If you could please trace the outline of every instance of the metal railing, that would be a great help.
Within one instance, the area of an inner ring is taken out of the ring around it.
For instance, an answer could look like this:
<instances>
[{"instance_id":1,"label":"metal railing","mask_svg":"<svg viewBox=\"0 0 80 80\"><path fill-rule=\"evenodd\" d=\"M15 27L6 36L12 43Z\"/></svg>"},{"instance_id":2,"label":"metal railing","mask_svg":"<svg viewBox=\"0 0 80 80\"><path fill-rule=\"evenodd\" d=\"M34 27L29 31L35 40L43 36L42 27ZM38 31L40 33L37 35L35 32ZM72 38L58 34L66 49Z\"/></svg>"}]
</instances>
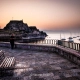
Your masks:
<instances>
[{"instance_id":1,"label":"metal railing","mask_svg":"<svg viewBox=\"0 0 80 80\"><path fill-rule=\"evenodd\" d=\"M51 45L58 45L72 49L79 51L80 51L80 43L76 43L72 42L59 40L55 39L46 39L44 40L35 42L36 44L40 44Z\"/></svg>"},{"instance_id":2,"label":"metal railing","mask_svg":"<svg viewBox=\"0 0 80 80\"><path fill-rule=\"evenodd\" d=\"M62 41L62 46L73 49L79 51L80 51L80 43L69 42L67 41Z\"/></svg>"},{"instance_id":3,"label":"metal railing","mask_svg":"<svg viewBox=\"0 0 80 80\"><path fill-rule=\"evenodd\" d=\"M57 45L58 40L54 39L46 39L42 40L36 41L33 43L39 44L52 45Z\"/></svg>"}]
</instances>

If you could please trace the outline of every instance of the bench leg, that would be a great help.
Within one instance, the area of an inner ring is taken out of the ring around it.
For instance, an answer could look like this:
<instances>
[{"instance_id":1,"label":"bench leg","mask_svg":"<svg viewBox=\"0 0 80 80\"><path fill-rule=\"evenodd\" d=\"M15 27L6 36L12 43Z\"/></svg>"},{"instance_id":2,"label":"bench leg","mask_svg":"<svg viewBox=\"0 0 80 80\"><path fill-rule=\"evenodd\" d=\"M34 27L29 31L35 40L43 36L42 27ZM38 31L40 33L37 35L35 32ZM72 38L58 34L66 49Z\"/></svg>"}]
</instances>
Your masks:
<instances>
[{"instance_id":1,"label":"bench leg","mask_svg":"<svg viewBox=\"0 0 80 80\"><path fill-rule=\"evenodd\" d=\"M0 73L0 77L9 76L13 76L14 72L13 70L1 70Z\"/></svg>"}]
</instances>

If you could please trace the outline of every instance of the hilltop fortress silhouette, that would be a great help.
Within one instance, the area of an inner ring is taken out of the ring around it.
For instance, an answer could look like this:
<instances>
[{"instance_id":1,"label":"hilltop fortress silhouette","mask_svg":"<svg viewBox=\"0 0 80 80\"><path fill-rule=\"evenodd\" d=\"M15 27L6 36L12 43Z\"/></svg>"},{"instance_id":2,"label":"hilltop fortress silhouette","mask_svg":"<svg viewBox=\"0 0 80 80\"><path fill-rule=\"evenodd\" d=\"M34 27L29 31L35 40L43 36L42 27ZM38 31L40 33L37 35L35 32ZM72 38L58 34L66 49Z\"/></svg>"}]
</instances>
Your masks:
<instances>
[{"instance_id":1,"label":"hilltop fortress silhouette","mask_svg":"<svg viewBox=\"0 0 80 80\"><path fill-rule=\"evenodd\" d=\"M0 38L3 42L3 39L6 40L8 39L9 40L10 33L11 35L13 32L18 39L22 39L22 37L32 37L36 38L40 36L41 38L45 37L44 38L48 35L44 32L39 30L39 28L38 30L36 26L28 26L28 24L23 22L23 20L10 20L10 22L6 24L6 26L2 29L0 29L0 36L1 34Z\"/></svg>"}]
</instances>

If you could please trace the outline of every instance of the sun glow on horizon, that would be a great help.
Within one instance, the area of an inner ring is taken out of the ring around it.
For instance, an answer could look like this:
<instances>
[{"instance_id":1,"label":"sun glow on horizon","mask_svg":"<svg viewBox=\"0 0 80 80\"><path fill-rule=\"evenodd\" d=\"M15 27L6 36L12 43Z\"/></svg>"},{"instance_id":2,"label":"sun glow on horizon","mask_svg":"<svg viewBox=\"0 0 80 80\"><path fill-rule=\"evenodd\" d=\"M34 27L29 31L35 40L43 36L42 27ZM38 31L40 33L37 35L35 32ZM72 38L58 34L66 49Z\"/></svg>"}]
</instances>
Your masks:
<instances>
[{"instance_id":1,"label":"sun glow on horizon","mask_svg":"<svg viewBox=\"0 0 80 80\"><path fill-rule=\"evenodd\" d=\"M79 12L80 14L79 5L80 5L78 1L80 0L69 0L71 1L67 0L68 1L62 0L45 0L47 1L43 0L0 0L0 11L1 9L0 16L0 24L1 28L5 27L8 22L9 24L10 19L11 21L13 16L13 20L22 20L23 18L24 23L26 23L30 26L35 26L39 29L53 29L57 27L57 28L69 26L73 26L79 24L80 20Z\"/></svg>"}]
</instances>

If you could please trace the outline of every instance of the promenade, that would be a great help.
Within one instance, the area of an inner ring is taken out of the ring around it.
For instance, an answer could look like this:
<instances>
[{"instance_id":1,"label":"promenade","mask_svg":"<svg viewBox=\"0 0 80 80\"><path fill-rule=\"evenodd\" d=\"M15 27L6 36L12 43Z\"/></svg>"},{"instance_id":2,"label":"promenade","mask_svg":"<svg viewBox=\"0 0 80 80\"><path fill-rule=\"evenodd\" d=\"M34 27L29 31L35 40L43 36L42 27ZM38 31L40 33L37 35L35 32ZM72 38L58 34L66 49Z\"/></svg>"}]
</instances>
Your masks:
<instances>
[{"instance_id":1,"label":"promenade","mask_svg":"<svg viewBox=\"0 0 80 80\"><path fill-rule=\"evenodd\" d=\"M11 50L10 48L2 47L0 47L0 50L3 50L6 56L14 56L16 60L16 66L14 67L27 67L25 68L19 69L15 69L14 71L14 75L10 76L8 76L0 77L0 80L80 80L80 67L72 63L60 56L55 53L49 52L42 52L29 50L15 49Z\"/></svg>"}]
</instances>

